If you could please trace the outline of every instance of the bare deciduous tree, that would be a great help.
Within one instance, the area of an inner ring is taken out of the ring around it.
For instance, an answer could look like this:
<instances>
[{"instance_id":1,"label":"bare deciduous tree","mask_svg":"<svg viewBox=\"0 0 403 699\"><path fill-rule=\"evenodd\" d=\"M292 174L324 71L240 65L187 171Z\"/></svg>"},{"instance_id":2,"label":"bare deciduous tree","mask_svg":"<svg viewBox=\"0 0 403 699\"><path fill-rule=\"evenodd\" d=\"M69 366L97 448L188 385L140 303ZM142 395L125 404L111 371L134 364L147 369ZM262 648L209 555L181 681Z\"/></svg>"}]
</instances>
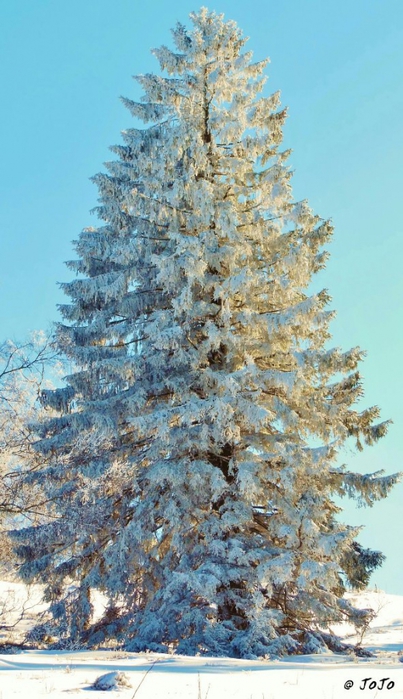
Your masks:
<instances>
[{"instance_id":1,"label":"bare deciduous tree","mask_svg":"<svg viewBox=\"0 0 403 699\"><path fill-rule=\"evenodd\" d=\"M10 571L14 558L11 546L6 533L10 526L27 519L37 519L46 515L46 508L37 488L31 486L21 477L37 467L39 458L33 445L37 439L33 427L43 409L38 399L45 388L53 384L49 378L51 371L57 371L57 354L48 337L41 331L34 333L25 341L20 343L8 340L0 344L0 520L1 534L0 557L0 569Z\"/></svg>"}]
</instances>

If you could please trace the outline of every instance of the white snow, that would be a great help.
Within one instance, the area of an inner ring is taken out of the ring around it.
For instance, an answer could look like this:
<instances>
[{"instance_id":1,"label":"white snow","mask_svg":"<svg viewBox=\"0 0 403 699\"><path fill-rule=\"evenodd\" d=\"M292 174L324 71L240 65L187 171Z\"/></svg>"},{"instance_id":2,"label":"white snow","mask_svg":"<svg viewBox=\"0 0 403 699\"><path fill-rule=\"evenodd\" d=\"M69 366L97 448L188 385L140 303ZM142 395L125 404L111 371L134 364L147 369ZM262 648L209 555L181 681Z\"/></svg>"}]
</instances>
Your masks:
<instances>
[{"instance_id":1,"label":"white snow","mask_svg":"<svg viewBox=\"0 0 403 699\"><path fill-rule=\"evenodd\" d=\"M371 607L378 613L363 638L362 645L376 653L372 659L337 655L330 652L317 655L294 656L272 661L251 661L217 658L174 656L149 653L129 653L113 650L81 651L56 651L34 650L0 654L0 699L78 696L86 696L83 692L90 691L93 698L106 696L133 699L263 699L336 699L340 697L377 696L403 697L403 624L403 596L389 595L379 591L367 591L358 595L350 595L362 607ZM1 620L2 624L18 622L14 629L6 631L16 642L44 608L40 603L40 589L34 586L28 590L22 584L0 582L0 609L8 607ZM353 628L344 625L332 628L353 644L357 640ZM93 689L94 683L104 674L113 679L110 690ZM23 620L18 621L22 603L26 610ZM355 683L348 693L344 686L349 681ZM0 630L0 640L5 641L6 630Z\"/></svg>"}]
</instances>

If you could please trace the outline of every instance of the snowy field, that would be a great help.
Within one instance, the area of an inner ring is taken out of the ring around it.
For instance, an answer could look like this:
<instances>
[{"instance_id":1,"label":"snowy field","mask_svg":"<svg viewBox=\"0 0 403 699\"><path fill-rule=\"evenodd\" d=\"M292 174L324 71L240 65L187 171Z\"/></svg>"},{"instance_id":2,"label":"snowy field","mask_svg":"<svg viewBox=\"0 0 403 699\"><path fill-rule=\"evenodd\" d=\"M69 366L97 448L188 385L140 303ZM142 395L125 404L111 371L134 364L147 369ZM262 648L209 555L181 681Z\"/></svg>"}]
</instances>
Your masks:
<instances>
[{"instance_id":1,"label":"snowy field","mask_svg":"<svg viewBox=\"0 0 403 699\"><path fill-rule=\"evenodd\" d=\"M52 697L120 697L124 699L273 699L337 699L341 697L403 697L403 639L403 597L388 595L381 592L367 592L359 595L359 606L372 608L379 613L364 636L362 645L374 653L375 657L358 659L354 656L342 656L330 653L318 655L288 657L280 660L262 662L225 659L127 653L118 651L28 651L0 654L0 699ZM0 582L0 609L8 624L16 623L15 627L6 631L17 642L23 632L30 626L41 609L39 590L34 588L28 593L22 585ZM355 643L354 629L347 626L333 628L350 643ZM107 673L120 673L107 677L104 689L92 687L96 680ZM6 630L0 632L0 638L4 643ZM20 620L20 611L24 607L24 618ZM106 695L105 688L112 686Z\"/></svg>"}]
</instances>

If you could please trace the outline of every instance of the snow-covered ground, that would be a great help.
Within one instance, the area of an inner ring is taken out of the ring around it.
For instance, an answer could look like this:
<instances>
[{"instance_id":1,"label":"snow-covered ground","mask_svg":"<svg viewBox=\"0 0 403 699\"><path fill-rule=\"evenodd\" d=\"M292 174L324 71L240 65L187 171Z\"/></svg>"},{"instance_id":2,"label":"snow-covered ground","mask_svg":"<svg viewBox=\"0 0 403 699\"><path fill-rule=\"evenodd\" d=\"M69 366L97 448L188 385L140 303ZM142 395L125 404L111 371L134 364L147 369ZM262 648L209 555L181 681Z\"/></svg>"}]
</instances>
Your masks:
<instances>
[{"instance_id":1,"label":"snow-covered ground","mask_svg":"<svg viewBox=\"0 0 403 699\"><path fill-rule=\"evenodd\" d=\"M341 697L403 697L403 640L403 597L377 592L364 592L357 596L359 606L372 608L379 613L364 636L362 645L374 652L376 657L358 659L354 656L342 656L330 653L318 655L288 657L280 660L260 662L225 659L127 653L118 651L26 651L10 654L0 654L0 699L79 696L105 697L105 691L91 688L96 679L107 673L123 673L122 680L107 696L128 699L335 699ZM15 623L19 618L19 610L24 606L25 614L11 632L17 640L24 629L30 626L40 610L40 592L35 587L28 592L21 584L0 583L0 612L5 602L8 608L5 612L9 623ZM346 625L333 628L350 643L355 643L354 629ZM119 677L115 675L108 679L110 684ZM4 640L5 631L0 631L0 640Z\"/></svg>"}]
</instances>

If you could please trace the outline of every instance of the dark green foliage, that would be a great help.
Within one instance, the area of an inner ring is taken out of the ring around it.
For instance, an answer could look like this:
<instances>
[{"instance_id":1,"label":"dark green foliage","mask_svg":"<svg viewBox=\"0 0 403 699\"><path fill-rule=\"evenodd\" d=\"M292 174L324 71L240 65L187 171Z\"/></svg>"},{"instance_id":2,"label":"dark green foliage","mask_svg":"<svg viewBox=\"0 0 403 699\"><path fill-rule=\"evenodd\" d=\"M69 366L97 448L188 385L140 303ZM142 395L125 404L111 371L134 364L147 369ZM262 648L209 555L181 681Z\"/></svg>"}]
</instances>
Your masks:
<instances>
[{"instance_id":1,"label":"dark green foliage","mask_svg":"<svg viewBox=\"0 0 403 699\"><path fill-rule=\"evenodd\" d=\"M345 555L343 562L343 568L349 585L355 590L364 590L368 584L371 575L374 570L382 565L386 557L383 553L362 547L358 542L354 541L350 549Z\"/></svg>"}]
</instances>

